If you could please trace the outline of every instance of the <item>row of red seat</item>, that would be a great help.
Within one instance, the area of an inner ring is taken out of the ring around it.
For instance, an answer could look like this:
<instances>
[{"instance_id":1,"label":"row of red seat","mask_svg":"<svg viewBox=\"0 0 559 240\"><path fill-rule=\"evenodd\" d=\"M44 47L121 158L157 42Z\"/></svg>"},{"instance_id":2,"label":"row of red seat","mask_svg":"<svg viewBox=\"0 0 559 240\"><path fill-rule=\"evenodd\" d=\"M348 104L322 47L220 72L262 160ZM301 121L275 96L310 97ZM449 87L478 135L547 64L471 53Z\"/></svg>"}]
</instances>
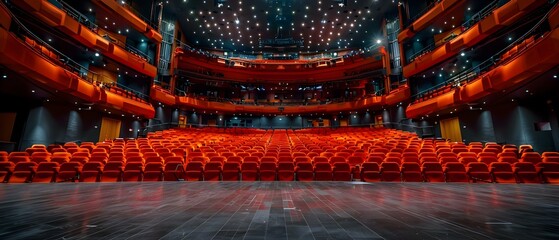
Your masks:
<instances>
[{"instance_id":1,"label":"row of red seat","mask_svg":"<svg viewBox=\"0 0 559 240\"><path fill-rule=\"evenodd\" d=\"M495 162L488 165L480 162L473 162L466 165L455 162L450 162L443 165L437 162L425 162L421 166L417 163L407 162L400 164L393 162L384 162L380 164L373 162L366 162L359 166L351 166L347 163L334 163L318 162L313 164L309 162L300 162L295 165L291 162L281 162L277 164L273 162L245 162L241 164L234 162L190 162L185 166L181 161L173 161L164 165L162 162L151 162L145 164L141 162L109 162L104 165L100 162L89 162L83 165L78 162L68 162L60 165L55 162L44 162L37 164L33 162L22 162L15 164L8 162L0 163L0 178L5 182L15 183L32 182L62 182L69 181L92 182L142 181L176 181L180 180L195 181L240 181L277 181L344 181L361 180L366 182L383 181L428 182L486 182L509 183L559 183L559 163L539 163L535 165L528 162L521 162L513 164L502 162Z\"/></svg>"}]
</instances>

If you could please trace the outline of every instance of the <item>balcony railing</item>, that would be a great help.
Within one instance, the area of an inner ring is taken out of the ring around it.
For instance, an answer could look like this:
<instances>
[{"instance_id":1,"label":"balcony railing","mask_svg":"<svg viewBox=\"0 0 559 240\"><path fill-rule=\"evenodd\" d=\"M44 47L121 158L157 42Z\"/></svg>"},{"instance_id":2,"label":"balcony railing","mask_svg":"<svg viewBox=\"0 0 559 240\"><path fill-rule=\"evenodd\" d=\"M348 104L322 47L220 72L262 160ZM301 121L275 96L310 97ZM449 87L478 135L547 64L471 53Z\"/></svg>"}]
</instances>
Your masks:
<instances>
[{"instance_id":1,"label":"balcony railing","mask_svg":"<svg viewBox=\"0 0 559 240\"><path fill-rule=\"evenodd\" d=\"M99 35L99 26L92 22L87 17L77 10L75 9L67 3L61 0L56 0L61 4L62 8L66 13L77 21L91 30L95 33ZM153 65L153 59L148 55L142 51L126 43L122 42L117 39L113 38L108 35L102 35L102 37L121 47L145 60Z\"/></svg>"},{"instance_id":2,"label":"balcony railing","mask_svg":"<svg viewBox=\"0 0 559 240\"><path fill-rule=\"evenodd\" d=\"M32 39L33 43L37 43L55 55L49 54L34 46L29 46L31 50L41 56L46 60L54 64L64 68L74 73L84 80L92 84L102 87L107 90L117 93L125 97L146 102L149 100L149 96L118 83L108 83L110 78L107 76L92 71L73 60L44 41L33 33L20 22L18 18L12 15L13 23L10 30L13 34L29 45Z\"/></svg>"},{"instance_id":3,"label":"balcony railing","mask_svg":"<svg viewBox=\"0 0 559 240\"><path fill-rule=\"evenodd\" d=\"M482 20L494 11L494 10L502 5L499 0L495 0L479 11L461 25L461 30L460 34L456 35L452 35L446 38L445 37L445 42L449 41L459 36L475 24ZM408 58L410 63L414 61L421 56L430 52L434 50L438 45L436 41L419 50Z\"/></svg>"}]
</instances>

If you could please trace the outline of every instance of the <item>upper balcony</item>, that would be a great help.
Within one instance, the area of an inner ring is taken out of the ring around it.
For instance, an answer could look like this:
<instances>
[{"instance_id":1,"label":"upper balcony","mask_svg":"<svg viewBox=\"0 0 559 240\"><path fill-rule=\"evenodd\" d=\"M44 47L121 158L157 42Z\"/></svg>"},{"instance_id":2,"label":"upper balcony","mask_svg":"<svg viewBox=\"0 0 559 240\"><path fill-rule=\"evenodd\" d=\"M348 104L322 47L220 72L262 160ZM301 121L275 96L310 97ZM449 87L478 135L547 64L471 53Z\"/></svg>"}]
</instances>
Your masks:
<instances>
[{"instance_id":1,"label":"upper balcony","mask_svg":"<svg viewBox=\"0 0 559 240\"><path fill-rule=\"evenodd\" d=\"M484 101L490 97L502 98L501 94L508 94L509 90L514 90L520 86L524 86L540 78L549 79L548 72L553 71L559 65L559 61L555 56L559 49L559 8L555 7L546 14L532 29L510 45L479 64L456 75L452 78L438 86L415 95L415 101L406 109L406 117L415 118L441 113L455 112L465 105ZM544 83L543 89L549 84ZM553 77L556 78L556 72Z\"/></svg>"},{"instance_id":2,"label":"upper balcony","mask_svg":"<svg viewBox=\"0 0 559 240\"><path fill-rule=\"evenodd\" d=\"M85 67L74 61L39 38L25 27L2 3L0 9L0 64L6 66L40 87L52 91L60 91L71 95L85 102L152 119L155 113L153 107L148 103L149 97L119 84L106 84L107 76L91 71L84 71Z\"/></svg>"},{"instance_id":3,"label":"upper balcony","mask_svg":"<svg viewBox=\"0 0 559 240\"><path fill-rule=\"evenodd\" d=\"M404 78L408 78L426 71L443 62L459 54L465 49L473 47L479 44L486 39L492 36L492 34L498 31L512 26L524 17L528 16L530 13L546 3L548 1L542 0L512 0L499 7L498 1L494 1L493 4L486 5L485 8L476 14L462 25L454 28L447 32L438 35L433 44L422 50L416 52L410 59L411 63L404 66L403 71Z\"/></svg>"},{"instance_id":4,"label":"upper balcony","mask_svg":"<svg viewBox=\"0 0 559 240\"><path fill-rule=\"evenodd\" d=\"M148 56L145 52L141 51L119 39L122 39L115 34L100 28L79 12L64 2L60 1L61 9L46 0L22 0L11 2L16 5L46 24L59 30L71 37L78 42L89 48L94 49L100 53L140 73L153 78L157 75L157 68L151 64L155 61Z\"/></svg>"},{"instance_id":5,"label":"upper balcony","mask_svg":"<svg viewBox=\"0 0 559 240\"><path fill-rule=\"evenodd\" d=\"M383 72L384 68L384 60L388 58L383 48L358 52L350 52L340 57L330 58L290 60L252 60L237 58L225 58L212 54L190 48L186 46L182 46L175 50L174 59L175 57L174 65L175 73L189 77L214 80L256 83L302 82L311 83L316 83L332 81L341 81L351 79L363 78Z\"/></svg>"},{"instance_id":6,"label":"upper balcony","mask_svg":"<svg viewBox=\"0 0 559 240\"><path fill-rule=\"evenodd\" d=\"M157 24L152 22L148 19L140 14L131 6L124 1L120 0L92 0L95 4L109 12L119 19L127 23L139 32L145 35L149 39L157 44L160 44L162 40L162 35L159 33Z\"/></svg>"}]
</instances>

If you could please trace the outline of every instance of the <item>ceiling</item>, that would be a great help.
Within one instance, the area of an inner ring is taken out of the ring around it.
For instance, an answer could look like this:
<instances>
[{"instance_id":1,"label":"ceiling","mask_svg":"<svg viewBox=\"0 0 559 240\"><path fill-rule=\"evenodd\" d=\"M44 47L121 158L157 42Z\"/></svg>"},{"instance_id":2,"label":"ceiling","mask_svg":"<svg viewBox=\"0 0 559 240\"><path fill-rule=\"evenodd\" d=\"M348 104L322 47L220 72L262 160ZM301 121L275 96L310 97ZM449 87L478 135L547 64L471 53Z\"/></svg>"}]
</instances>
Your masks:
<instances>
[{"instance_id":1,"label":"ceiling","mask_svg":"<svg viewBox=\"0 0 559 240\"><path fill-rule=\"evenodd\" d=\"M385 19L389 21L398 17L397 0L348 0L346 5L340 5L341 0L170 0L163 3L164 15L163 19L171 20L176 18L180 24L182 32L186 35L187 43L194 47L209 50L215 49L240 53L251 53L293 51L304 53L310 53L349 48L356 49L372 46L383 36L381 26ZM260 41L273 41L277 39L288 40L303 42L295 47L290 49L279 47L264 49Z\"/></svg>"}]
</instances>

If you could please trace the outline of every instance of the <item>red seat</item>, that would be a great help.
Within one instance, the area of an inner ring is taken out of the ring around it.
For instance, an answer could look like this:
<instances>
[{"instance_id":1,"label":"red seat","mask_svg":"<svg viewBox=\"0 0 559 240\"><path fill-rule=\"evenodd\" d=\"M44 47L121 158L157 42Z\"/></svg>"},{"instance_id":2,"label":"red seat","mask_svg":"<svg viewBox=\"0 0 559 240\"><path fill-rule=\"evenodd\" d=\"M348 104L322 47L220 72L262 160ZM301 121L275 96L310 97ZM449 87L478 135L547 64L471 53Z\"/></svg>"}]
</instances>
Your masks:
<instances>
[{"instance_id":1,"label":"red seat","mask_svg":"<svg viewBox=\"0 0 559 240\"><path fill-rule=\"evenodd\" d=\"M312 161L312 159L306 156L297 156L299 157L295 157L294 160L295 164L302 162L306 162L311 163Z\"/></svg>"},{"instance_id":2,"label":"red seat","mask_svg":"<svg viewBox=\"0 0 559 240\"><path fill-rule=\"evenodd\" d=\"M89 162L85 164L84 164L81 172L79 181L82 182L98 182L100 179L100 174L102 173L103 169L103 164L100 162Z\"/></svg>"},{"instance_id":3,"label":"red seat","mask_svg":"<svg viewBox=\"0 0 559 240\"><path fill-rule=\"evenodd\" d=\"M258 179L258 163L254 162L244 162L241 166L241 180L244 181L257 181Z\"/></svg>"},{"instance_id":4,"label":"red seat","mask_svg":"<svg viewBox=\"0 0 559 240\"><path fill-rule=\"evenodd\" d=\"M278 159L278 163L282 162L293 163L293 157L289 156L279 156Z\"/></svg>"},{"instance_id":5,"label":"red seat","mask_svg":"<svg viewBox=\"0 0 559 240\"><path fill-rule=\"evenodd\" d=\"M81 173L82 169L82 164L78 162L67 162L61 164L57 175L55 179L56 182L74 182L77 180Z\"/></svg>"},{"instance_id":6,"label":"red seat","mask_svg":"<svg viewBox=\"0 0 559 240\"><path fill-rule=\"evenodd\" d=\"M425 181L430 182L445 182L445 177L443 169L440 163L436 162L424 162L421 166L421 170L425 178Z\"/></svg>"},{"instance_id":7,"label":"red seat","mask_svg":"<svg viewBox=\"0 0 559 240\"><path fill-rule=\"evenodd\" d=\"M314 176L316 181L332 181L333 178L332 173L332 168L330 164L328 163L319 163L321 162L314 164Z\"/></svg>"},{"instance_id":8,"label":"red seat","mask_svg":"<svg viewBox=\"0 0 559 240\"><path fill-rule=\"evenodd\" d=\"M267 162L268 163L274 163L274 165L277 161L277 158L275 157L265 157L267 156L263 157L260 160L261 163Z\"/></svg>"},{"instance_id":9,"label":"red seat","mask_svg":"<svg viewBox=\"0 0 559 240\"><path fill-rule=\"evenodd\" d=\"M147 162L144 167L143 180L144 182L151 181L162 181L163 179L163 163L161 162Z\"/></svg>"},{"instance_id":10,"label":"red seat","mask_svg":"<svg viewBox=\"0 0 559 240\"><path fill-rule=\"evenodd\" d=\"M227 160L227 158L222 156L215 156L210 158L210 162L218 162L222 164L226 162Z\"/></svg>"},{"instance_id":11,"label":"red seat","mask_svg":"<svg viewBox=\"0 0 559 240\"><path fill-rule=\"evenodd\" d=\"M139 182L143 180L144 164L141 162L128 162L126 164L123 172L122 181L130 181Z\"/></svg>"},{"instance_id":12,"label":"red seat","mask_svg":"<svg viewBox=\"0 0 559 240\"><path fill-rule=\"evenodd\" d=\"M513 165L514 172L517 178L518 182L523 183L542 183L542 180L534 164L530 162L518 162L514 164Z\"/></svg>"},{"instance_id":13,"label":"red seat","mask_svg":"<svg viewBox=\"0 0 559 240\"><path fill-rule=\"evenodd\" d=\"M496 156L478 156L478 161L487 165L488 165L494 162L498 162L498 160Z\"/></svg>"},{"instance_id":14,"label":"red seat","mask_svg":"<svg viewBox=\"0 0 559 240\"><path fill-rule=\"evenodd\" d=\"M178 161L173 161L167 162L167 160L164 167L163 180L164 181L178 181L183 180L186 178L185 173L185 167L183 163Z\"/></svg>"},{"instance_id":15,"label":"red seat","mask_svg":"<svg viewBox=\"0 0 559 240\"><path fill-rule=\"evenodd\" d=\"M213 163L210 159L210 162L205 165L204 168L204 181L217 181L221 180L222 164L220 161L213 161Z\"/></svg>"},{"instance_id":16,"label":"red seat","mask_svg":"<svg viewBox=\"0 0 559 240\"><path fill-rule=\"evenodd\" d=\"M407 182L424 182L423 178L420 165L418 163L414 162L405 162L401 164L402 181Z\"/></svg>"},{"instance_id":17,"label":"red seat","mask_svg":"<svg viewBox=\"0 0 559 240\"><path fill-rule=\"evenodd\" d=\"M511 164L513 164L519 161L518 160L516 157L511 157L503 156L499 158L498 157L498 162L503 162Z\"/></svg>"},{"instance_id":18,"label":"red seat","mask_svg":"<svg viewBox=\"0 0 559 240\"><path fill-rule=\"evenodd\" d=\"M536 166L540 173L544 182L546 183L559 184L559 163L553 162L541 162L543 163L538 163Z\"/></svg>"},{"instance_id":19,"label":"red seat","mask_svg":"<svg viewBox=\"0 0 559 240\"><path fill-rule=\"evenodd\" d=\"M469 182L469 178L467 174L466 169L464 165L458 162L448 162L444 167L443 169L445 173L446 177L446 182Z\"/></svg>"},{"instance_id":20,"label":"red seat","mask_svg":"<svg viewBox=\"0 0 559 240\"><path fill-rule=\"evenodd\" d=\"M464 164L465 165L470 164L468 163L473 163L478 162L478 159L476 157L472 157L468 156L466 157L461 157L458 159L460 163Z\"/></svg>"},{"instance_id":21,"label":"red seat","mask_svg":"<svg viewBox=\"0 0 559 240\"><path fill-rule=\"evenodd\" d=\"M101 182L117 182L122 181L123 166L123 162L109 162L103 167L103 172L101 176Z\"/></svg>"},{"instance_id":22,"label":"red seat","mask_svg":"<svg viewBox=\"0 0 559 240\"><path fill-rule=\"evenodd\" d=\"M259 163L260 161L258 157L254 156L247 156L246 158L245 156L243 161L246 162L250 162Z\"/></svg>"},{"instance_id":23,"label":"red seat","mask_svg":"<svg viewBox=\"0 0 559 240\"><path fill-rule=\"evenodd\" d=\"M260 165L260 180L263 181L275 181L276 179L276 175L277 171L275 162L262 162Z\"/></svg>"},{"instance_id":24,"label":"red seat","mask_svg":"<svg viewBox=\"0 0 559 240\"><path fill-rule=\"evenodd\" d=\"M468 164L466 169L471 181L471 182L478 183L488 182L490 183L492 182L492 178L488 167L486 163L480 162L473 162Z\"/></svg>"},{"instance_id":25,"label":"red seat","mask_svg":"<svg viewBox=\"0 0 559 240\"><path fill-rule=\"evenodd\" d=\"M243 158L239 156L229 156L231 157L227 157L227 161L225 162L230 163L236 163L240 165L241 163L242 165L243 159Z\"/></svg>"},{"instance_id":26,"label":"red seat","mask_svg":"<svg viewBox=\"0 0 559 240\"><path fill-rule=\"evenodd\" d=\"M529 162L534 164L538 164L538 163L542 162L542 159L539 153L535 152L524 152L521 157L520 162Z\"/></svg>"},{"instance_id":27,"label":"red seat","mask_svg":"<svg viewBox=\"0 0 559 240\"><path fill-rule=\"evenodd\" d=\"M8 182L9 179L14 170L15 166L16 165L11 162L0 162L0 181L4 182Z\"/></svg>"},{"instance_id":28,"label":"red seat","mask_svg":"<svg viewBox=\"0 0 559 240\"><path fill-rule=\"evenodd\" d=\"M222 174L222 180L225 181L239 181L240 179L239 172L240 174L240 164L236 162L227 162L223 165Z\"/></svg>"},{"instance_id":29,"label":"red seat","mask_svg":"<svg viewBox=\"0 0 559 240\"><path fill-rule=\"evenodd\" d=\"M317 157L314 157L312 162L314 163L312 164L315 164L319 162L325 163L329 163L329 161L327 157L319 156L315 156Z\"/></svg>"},{"instance_id":30,"label":"red seat","mask_svg":"<svg viewBox=\"0 0 559 240\"><path fill-rule=\"evenodd\" d=\"M511 164L506 162L495 162L497 163L492 163L489 165L490 171L493 176L495 182L498 183L516 183L516 179Z\"/></svg>"},{"instance_id":31,"label":"red seat","mask_svg":"<svg viewBox=\"0 0 559 240\"><path fill-rule=\"evenodd\" d=\"M27 156L14 155L9 157L9 161L17 165L18 163L23 162L30 162L30 158L31 157Z\"/></svg>"},{"instance_id":32,"label":"red seat","mask_svg":"<svg viewBox=\"0 0 559 240\"><path fill-rule=\"evenodd\" d=\"M392 182L400 182L401 180L400 170L400 166L398 163L394 162L383 162L381 165L381 181Z\"/></svg>"},{"instance_id":33,"label":"red seat","mask_svg":"<svg viewBox=\"0 0 559 240\"><path fill-rule=\"evenodd\" d=\"M59 171L59 164L55 162L42 162L40 163L39 163L35 174L34 174L32 182L50 183L55 181L57 175Z\"/></svg>"},{"instance_id":34,"label":"red seat","mask_svg":"<svg viewBox=\"0 0 559 240\"><path fill-rule=\"evenodd\" d=\"M9 179L9 183L21 183L30 182L37 169L37 164L34 162L17 162L19 163L15 164L14 170L10 178Z\"/></svg>"},{"instance_id":35,"label":"red seat","mask_svg":"<svg viewBox=\"0 0 559 240\"><path fill-rule=\"evenodd\" d=\"M185 172L186 180L189 181L201 181L203 180L203 176L204 162L195 161L194 162L190 162L186 165Z\"/></svg>"},{"instance_id":36,"label":"red seat","mask_svg":"<svg viewBox=\"0 0 559 240\"><path fill-rule=\"evenodd\" d=\"M360 176L362 181L367 182L376 182L380 181L380 168L378 164L374 162L366 162L362 164L361 168L361 172Z\"/></svg>"},{"instance_id":37,"label":"red seat","mask_svg":"<svg viewBox=\"0 0 559 240\"><path fill-rule=\"evenodd\" d=\"M334 166L332 172L333 177L333 181L352 181L352 174L351 167L348 163L344 163L338 162L339 163L334 163Z\"/></svg>"},{"instance_id":38,"label":"red seat","mask_svg":"<svg viewBox=\"0 0 559 240\"><path fill-rule=\"evenodd\" d=\"M281 181L294 181L294 175L295 171L294 166L292 162L280 162L279 161L277 170L278 180Z\"/></svg>"},{"instance_id":39,"label":"red seat","mask_svg":"<svg viewBox=\"0 0 559 240\"><path fill-rule=\"evenodd\" d=\"M298 163L297 164L296 170L297 180L300 181L312 181L314 178L314 168L311 162L300 162Z\"/></svg>"}]
</instances>

